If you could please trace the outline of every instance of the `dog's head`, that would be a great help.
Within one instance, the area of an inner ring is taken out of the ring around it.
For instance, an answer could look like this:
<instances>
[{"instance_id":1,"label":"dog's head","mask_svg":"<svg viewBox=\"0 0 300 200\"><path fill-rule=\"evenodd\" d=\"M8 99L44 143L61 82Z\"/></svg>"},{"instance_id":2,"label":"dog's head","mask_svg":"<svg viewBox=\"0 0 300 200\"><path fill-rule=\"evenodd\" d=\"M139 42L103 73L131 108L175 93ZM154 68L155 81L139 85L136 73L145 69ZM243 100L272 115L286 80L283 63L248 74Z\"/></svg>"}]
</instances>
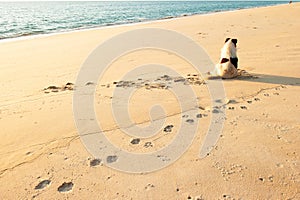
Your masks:
<instances>
[{"instance_id":1,"label":"dog's head","mask_svg":"<svg viewBox=\"0 0 300 200\"><path fill-rule=\"evenodd\" d=\"M229 42L228 41L233 43L236 48L237 40L238 39L227 38L226 37L225 43Z\"/></svg>"}]
</instances>

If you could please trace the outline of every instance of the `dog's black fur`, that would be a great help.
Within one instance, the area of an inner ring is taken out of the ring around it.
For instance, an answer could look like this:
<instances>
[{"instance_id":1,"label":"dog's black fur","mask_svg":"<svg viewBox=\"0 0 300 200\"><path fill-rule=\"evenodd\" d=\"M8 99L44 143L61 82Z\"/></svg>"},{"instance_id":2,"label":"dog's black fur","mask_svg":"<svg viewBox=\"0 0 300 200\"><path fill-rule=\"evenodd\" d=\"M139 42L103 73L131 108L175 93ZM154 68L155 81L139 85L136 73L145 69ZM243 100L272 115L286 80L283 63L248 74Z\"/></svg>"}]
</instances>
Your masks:
<instances>
[{"instance_id":1,"label":"dog's black fur","mask_svg":"<svg viewBox=\"0 0 300 200\"><path fill-rule=\"evenodd\" d=\"M222 63L220 64L228 62L230 60L226 58L222 58L223 59L219 62Z\"/></svg>"},{"instance_id":2,"label":"dog's black fur","mask_svg":"<svg viewBox=\"0 0 300 200\"><path fill-rule=\"evenodd\" d=\"M237 70L238 67L238 58L236 57L237 58L232 58L231 56L230 61L234 66Z\"/></svg>"}]
</instances>

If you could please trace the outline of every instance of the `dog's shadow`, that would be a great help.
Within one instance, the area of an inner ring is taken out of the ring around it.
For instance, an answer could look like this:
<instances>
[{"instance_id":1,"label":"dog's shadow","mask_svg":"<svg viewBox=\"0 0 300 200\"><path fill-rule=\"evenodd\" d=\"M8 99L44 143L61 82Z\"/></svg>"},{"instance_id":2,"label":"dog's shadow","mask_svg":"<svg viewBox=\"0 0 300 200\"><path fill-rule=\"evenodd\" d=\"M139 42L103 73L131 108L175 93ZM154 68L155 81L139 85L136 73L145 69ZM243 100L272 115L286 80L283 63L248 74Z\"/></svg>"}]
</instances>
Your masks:
<instances>
[{"instance_id":1,"label":"dog's shadow","mask_svg":"<svg viewBox=\"0 0 300 200\"><path fill-rule=\"evenodd\" d=\"M244 70L239 70L239 74L237 77L230 79L221 79L224 81L233 81L237 80L242 81L257 82L274 84L287 85L293 85L300 86L300 78L296 77L291 77L274 75L262 74L254 73L250 73ZM221 78L216 76L212 76L208 78L211 80L218 79L220 79Z\"/></svg>"}]
</instances>

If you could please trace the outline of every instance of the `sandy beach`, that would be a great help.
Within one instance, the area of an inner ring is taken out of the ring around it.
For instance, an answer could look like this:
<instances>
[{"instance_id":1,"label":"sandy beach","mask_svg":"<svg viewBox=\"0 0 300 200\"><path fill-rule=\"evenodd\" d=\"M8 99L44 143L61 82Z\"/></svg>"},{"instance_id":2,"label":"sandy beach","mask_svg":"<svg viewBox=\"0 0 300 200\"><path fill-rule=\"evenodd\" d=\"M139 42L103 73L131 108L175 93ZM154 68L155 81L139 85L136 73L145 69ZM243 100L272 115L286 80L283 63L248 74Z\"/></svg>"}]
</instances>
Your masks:
<instances>
[{"instance_id":1,"label":"sandy beach","mask_svg":"<svg viewBox=\"0 0 300 200\"><path fill-rule=\"evenodd\" d=\"M191 16L124 26L117 26L51 35L46 35L36 38L0 43L0 186L0 199L170 199L289 199L300 199L300 16L300 2L283 5ZM137 66L153 62L172 67L182 76L198 97L199 113L195 119L201 118L194 140L188 150L175 162L166 168L150 173L127 173L112 169L102 164L103 158L94 158L87 150L81 141L75 125L72 105L74 89L77 75L83 63L98 45L115 35L142 28L162 28L178 32L190 38L204 49L214 63L218 62L222 45L227 37L237 38L239 68L247 71L252 77L224 80L226 118L220 138L217 144L207 157L199 159L199 150L209 127L212 111L209 93L201 75L185 60L168 52L146 49L127 54L115 61L96 84L95 107L97 118L105 131L105 135L115 145L130 152L144 153L156 151L170 143L178 131L181 120L187 120L179 108L175 97L167 88L168 84L174 84L176 77L166 77L163 71L145 75L139 80L134 80L125 84L120 81L125 74ZM110 106L114 97L113 92L118 87L124 88L131 87L137 88L128 107L133 121L141 126L146 126L150 123L149 107L160 102L165 109L166 115L165 122L156 135L136 141L122 132L114 121ZM151 77L155 80L159 79L159 83L151 81Z\"/></svg>"}]
</instances>

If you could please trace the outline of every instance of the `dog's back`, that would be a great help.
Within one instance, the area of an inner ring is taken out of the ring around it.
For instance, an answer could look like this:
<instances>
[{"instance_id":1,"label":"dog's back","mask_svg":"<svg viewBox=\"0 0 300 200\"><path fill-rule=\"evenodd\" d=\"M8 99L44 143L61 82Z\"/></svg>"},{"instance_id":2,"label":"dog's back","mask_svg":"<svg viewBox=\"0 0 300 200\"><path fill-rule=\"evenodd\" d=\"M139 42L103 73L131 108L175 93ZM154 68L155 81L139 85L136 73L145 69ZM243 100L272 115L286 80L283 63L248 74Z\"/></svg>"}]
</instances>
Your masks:
<instances>
[{"instance_id":1,"label":"dog's back","mask_svg":"<svg viewBox=\"0 0 300 200\"><path fill-rule=\"evenodd\" d=\"M238 74L238 69L237 71L238 65L238 60L236 52L236 47L237 39L226 38L225 43L221 50L221 55L220 62L216 65L216 69L217 75L223 78L233 78L237 76Z\"/></svg>"}]
</instances>

